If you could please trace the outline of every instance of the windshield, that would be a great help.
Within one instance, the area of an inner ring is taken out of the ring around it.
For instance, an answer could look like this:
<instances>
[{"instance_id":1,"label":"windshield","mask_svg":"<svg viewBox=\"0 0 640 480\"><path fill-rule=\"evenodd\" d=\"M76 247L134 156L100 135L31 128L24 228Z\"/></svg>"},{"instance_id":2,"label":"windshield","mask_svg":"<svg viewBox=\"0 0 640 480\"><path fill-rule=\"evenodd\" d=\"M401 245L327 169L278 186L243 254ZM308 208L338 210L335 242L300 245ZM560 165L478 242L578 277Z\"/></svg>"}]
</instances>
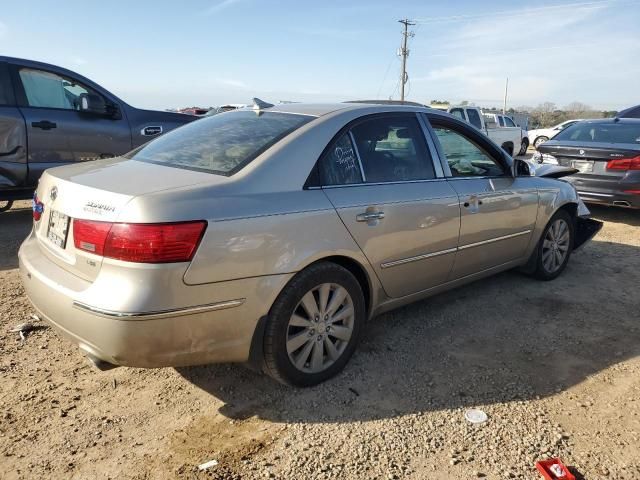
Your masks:
<instances>
[{"instance_id":1,"label":"windshield","mask_svg":"<svg viewBox=\"0 0 640 480\"><path fill-rule=\"evenodd\" d=\"M632 124L619 122L597 123L580 122L567 127L556 135L552 140L564 140L586 142L622 143L631 144L640 144L640 122Z\"/></svg>"},{"instance_id":2,"label":"windshield","mask_svg":"<svg viewBox=\"0 0 640 480\"><path fill-rule=\"evenodd\" d=\"M237 111L206 117L174 130L128 154L129 159L230 176L234 174L271 146L315 117L293 114L245 111Z\"/></svg>"}]
</instances>

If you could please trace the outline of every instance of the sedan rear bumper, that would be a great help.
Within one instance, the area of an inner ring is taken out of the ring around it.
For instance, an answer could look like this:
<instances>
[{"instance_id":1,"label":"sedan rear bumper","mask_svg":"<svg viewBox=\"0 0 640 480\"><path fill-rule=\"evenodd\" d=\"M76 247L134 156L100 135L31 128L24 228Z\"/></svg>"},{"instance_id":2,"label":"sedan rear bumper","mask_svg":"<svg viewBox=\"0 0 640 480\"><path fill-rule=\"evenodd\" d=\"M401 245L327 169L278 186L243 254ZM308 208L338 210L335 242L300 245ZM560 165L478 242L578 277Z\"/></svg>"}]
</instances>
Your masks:
<instances>
[{"instance_id":1,"label":"sedan rear bumper","mask_svg":"<svg viewBox=\"0 0 640 480\"><path fill-rule=\"evenodd\" d=\"M594 203L613 206L618 206L632 208L640 208L640 182L634 182L622 181L616 178L603 180L603 177L590 179L588 175L574 175L567 178L576 188L582 200L587 203Z\"/></svg>"},{"instance_id":2,"label":"sedan rear bumper","mask_svg":"<svg viewBox=\"0 0 640 480\"><path fill-rule=\"evenodd\" d=\"M35 236L30 235L21 246L19 253L20 274L28 297L38 314L77 346L95 363L105 362L114 365L141 367L181 366L222 362L244 362L249 359L252 339L259 318L268 313L271 299L288 280L289 275L281 275L223 282L217 284L194 287L181 284L164 296L181 298L180 289L186 293L182 296L194 302L193 291L202 303L191 306L179 305L173 308L162 308L152 305L140 310L112 310L108 308L91 306L84 301L90 294L91 289L106 287L103 282L88 282L73 275L53 262L41 251ZM145 294L154 277L149 277L149 281L140 292L140 296ZM104 291L103 296L109 297L110 291ZM168 285L157 285L166 289Z\"/></svg>"}]
</instances>

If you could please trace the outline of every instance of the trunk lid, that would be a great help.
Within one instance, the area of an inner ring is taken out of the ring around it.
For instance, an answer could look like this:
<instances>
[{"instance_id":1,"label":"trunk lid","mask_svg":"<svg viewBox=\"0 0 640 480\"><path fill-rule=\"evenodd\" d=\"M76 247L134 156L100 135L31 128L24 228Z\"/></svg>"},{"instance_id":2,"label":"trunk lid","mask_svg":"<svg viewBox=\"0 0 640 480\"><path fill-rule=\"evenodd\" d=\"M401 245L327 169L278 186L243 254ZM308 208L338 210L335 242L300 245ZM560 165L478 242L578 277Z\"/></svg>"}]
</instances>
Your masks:
<instances>
[{"instance_id":1,"label":"trunk lid","mask_svg":"<svg viewBox=\"0 0 640 480\"><path fill-rule=\"evenodd\" d=\"M34 222L34 231L42 251L52 261L66 270L86 280L92 281L99 273L103 257L76 249L74 242L73 219L80 219L109 222L117 222L125 206L135 197L164 190L169 190L202 183L219 181L227 178L215 175L124 159L110 159L50 169L42 175L36 193L38 200L45 206L40 220Z\"/></svg>"},{"instance_id":2,"label":"trunk lid","mask_svg":"<svg viewBox=\"0 0 640 480\"><path fill-rule=\"evenodd\" d=\"M595 176L621 178L625 176L625 171L615 170L607 170L607 161L637 157L640 153L637 145L629 144L591 143L587 146L582 142L565 141L561 143L552 140L541 145L538 149L541 153L551 155L556 158L559 165L577 169L576 177L585 176L591 179Z\"/></svg>"}]
</instances>

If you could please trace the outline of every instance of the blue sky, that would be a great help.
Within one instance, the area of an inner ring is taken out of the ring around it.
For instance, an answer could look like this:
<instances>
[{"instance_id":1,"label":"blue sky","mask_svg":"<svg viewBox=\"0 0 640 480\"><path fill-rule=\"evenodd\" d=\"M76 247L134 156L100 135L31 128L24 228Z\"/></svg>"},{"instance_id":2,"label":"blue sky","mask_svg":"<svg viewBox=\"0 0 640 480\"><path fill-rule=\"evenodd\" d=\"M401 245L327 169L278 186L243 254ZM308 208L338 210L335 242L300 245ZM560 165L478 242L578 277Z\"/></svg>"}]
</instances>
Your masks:
<instances>
[{"instance_id":1,"label":"blue sky","mask_svg":"<svg viewBox=\"0 0 640 480\"><path fill-rule=\"evenodd\" d=\"M361 98L398 98L399 58L395 55L401 41L399 18L418 19L410 45L408 99L423 102L433 99L468 100L484 106L501 105L505 79L509 76L509 106L534 105L549 100L561 106L577 100L602 109L616 109L640 103L640 4L638 0L549 1L527 2L493 0L436 2L415 0L313 1L268 0L116 1L103 2L30 0L23 2L5 2L0 12L0 55L18 56L58 64L84 74L133 105L154 108L248 102L255 95L267 100L325 101Z\"/></svg>"}]
</instances>

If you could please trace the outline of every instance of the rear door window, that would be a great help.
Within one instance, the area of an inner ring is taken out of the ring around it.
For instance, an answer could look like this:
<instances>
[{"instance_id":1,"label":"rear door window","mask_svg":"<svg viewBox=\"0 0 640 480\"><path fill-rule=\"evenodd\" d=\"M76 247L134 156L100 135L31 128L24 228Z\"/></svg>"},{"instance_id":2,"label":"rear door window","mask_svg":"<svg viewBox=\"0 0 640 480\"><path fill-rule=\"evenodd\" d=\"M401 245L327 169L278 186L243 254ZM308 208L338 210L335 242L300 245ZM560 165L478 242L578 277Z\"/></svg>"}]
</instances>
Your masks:
<instances>
[{"instance_id":1,"label":"rear door window","mask_svg":"<svg viewBox=\"0 0 640 480\"><path fill-rule=\"evenodd\" d=\"M450 114L462 120L466 121L463 110L460 108L454 108L450 110Z\"/></svg>"},{"instance_id":2,"label":"rear door window","mask_svg":"<svg viewBox=\"0 0 640 480\"><path fill-rule=\"evenodd\" d=\"M203 118L171 131L129 154L128 158L135 160L229 176L235 173L271 146L314 118L312 116L271 112L234 111Z\"/></svg>"},{"instance_id":3,"label":"rear door window","mask_svg":"<svg viewBox=\"0 0 640 480\"><path fill-rule=\"evenodd\" d=\"M0 106L13 105L14 103L12 87L10 80L9 74L6 63L0 63Z\"/></svg>"},{"instance_id":4,"label":"rear door window","mask_svg":"<svg viewBox=\"0 0 640 480\"><path fill-rule=\"evenodd\" d=\"M415 115L403 115L399 116L379 117L365 121L353 127L352 132L364 171L366 183L405 181L431 179L435 178L433 162L427 146L424 134Z\"/></svg>"},{"instance_id":5,"label":"rear door window","mask_svg":"<svg viewBox=\"0 0 640 480\"><path fill-rule=\"evenodd\" d=\"M500 116L496 116L498 117L499 126L503 127L505 126L504 117Z\"/></svg>"},{"instance_id":6,"label":"rear door window","mask_svg":"<svg viewBox=\"0 0 640 480\"><path fill-rule=\"evenodd\" d=\"M345 133L338 138L324 153L320 161L320 180L322 185L348 185L362 183L363 179L359 160L356 153L349 133Z\"/></svg>"}]
</instances>

